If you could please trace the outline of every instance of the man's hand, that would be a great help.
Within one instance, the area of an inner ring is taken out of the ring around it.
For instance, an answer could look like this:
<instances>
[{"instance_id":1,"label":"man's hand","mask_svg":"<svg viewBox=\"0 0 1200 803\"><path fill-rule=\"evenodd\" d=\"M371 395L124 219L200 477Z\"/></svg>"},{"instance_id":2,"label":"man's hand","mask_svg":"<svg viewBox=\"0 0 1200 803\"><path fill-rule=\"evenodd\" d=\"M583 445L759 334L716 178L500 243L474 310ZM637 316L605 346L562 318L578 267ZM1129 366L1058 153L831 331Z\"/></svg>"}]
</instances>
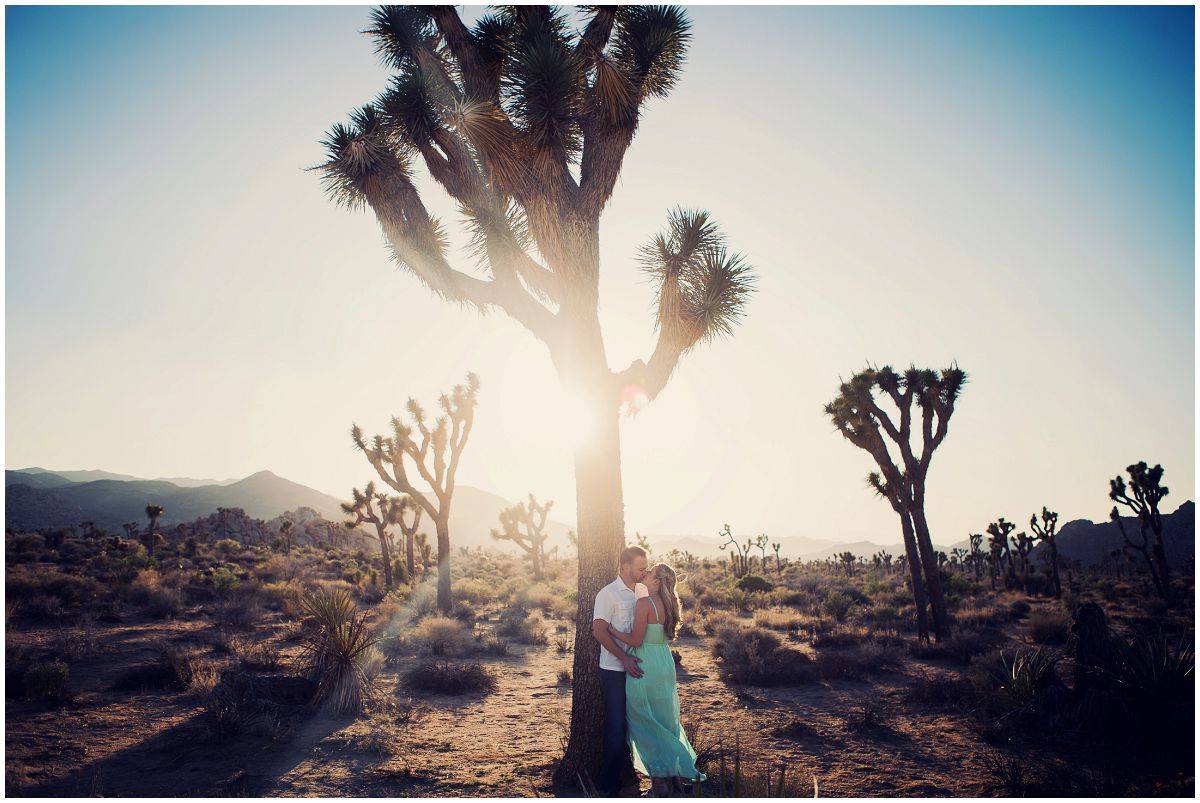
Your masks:
<instances>
[{"instance_id":1,"label":"man's hand","mask_svg":"<svg viewBox=\"0 0 1200 803\"><path fill-rule=\"evenodd\" d=\"M644 675L644 671L639 666L641 659L627 653L623 653L620 657L621 662L625 669L626 673L635 678L640 678Z\"/></svg>"}]
</instances>

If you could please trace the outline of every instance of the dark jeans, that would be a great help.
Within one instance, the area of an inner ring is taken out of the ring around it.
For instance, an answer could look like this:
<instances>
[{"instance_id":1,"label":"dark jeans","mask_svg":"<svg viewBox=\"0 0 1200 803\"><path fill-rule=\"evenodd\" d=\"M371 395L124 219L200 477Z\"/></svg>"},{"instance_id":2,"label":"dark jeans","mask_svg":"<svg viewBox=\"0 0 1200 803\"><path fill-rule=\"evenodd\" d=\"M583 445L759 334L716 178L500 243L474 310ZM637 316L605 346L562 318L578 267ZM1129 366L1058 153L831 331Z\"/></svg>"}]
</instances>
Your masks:
<instances>
[{"instance_id":1,"label":"dark jeans","mask_svg":"<svg viewBox=\"0 0 1200 803\"><path fill-rule=\"evenodd\" d=\"M626 676L625 672L600 668L601 687L605 713L600 774L595 784L599 793L605 796L617 796L621 789L621 773L626 746Z\"/></svg>"}]
</instances>

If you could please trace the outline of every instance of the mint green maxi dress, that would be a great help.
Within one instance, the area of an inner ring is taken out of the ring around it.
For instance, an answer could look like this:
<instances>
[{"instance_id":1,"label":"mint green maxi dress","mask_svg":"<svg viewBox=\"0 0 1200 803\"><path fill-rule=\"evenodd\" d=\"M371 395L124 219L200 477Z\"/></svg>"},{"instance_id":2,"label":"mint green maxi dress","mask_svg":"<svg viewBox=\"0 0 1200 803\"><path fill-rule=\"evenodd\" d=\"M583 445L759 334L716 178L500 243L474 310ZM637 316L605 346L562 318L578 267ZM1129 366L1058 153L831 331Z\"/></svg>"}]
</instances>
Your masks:
<instances>
[{"instance_id":1,"label":"mint green maxi dress","mask_svg":"<svg viewBox=\"0 0 1200 803\"><path fill-rule=\"evenodd\" d=\"M644 673L639 679L627 674L626 683L626 710L628 739L635 767L640 773L653 778L678 778L704 780L705 776L696 769L696 754L686 736L680 720L680 703L676 688L676 667L662 623L649 623L642 644L628 651L641 660L640 667ZM657 607L651 599L655 612L655 618L659 618Z\"/></svg>"}]
</instances>

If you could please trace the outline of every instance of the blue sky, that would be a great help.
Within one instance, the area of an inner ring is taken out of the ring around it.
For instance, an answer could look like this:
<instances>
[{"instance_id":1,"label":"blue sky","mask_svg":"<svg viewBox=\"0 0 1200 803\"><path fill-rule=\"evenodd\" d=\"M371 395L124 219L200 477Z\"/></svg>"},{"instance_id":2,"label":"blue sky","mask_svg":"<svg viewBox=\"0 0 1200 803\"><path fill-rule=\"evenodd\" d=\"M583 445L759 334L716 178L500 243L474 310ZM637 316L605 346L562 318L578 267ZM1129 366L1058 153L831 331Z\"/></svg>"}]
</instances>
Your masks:
<instances>
[{"instance_id":1,"label":"blue sky","mask_svg":"<svg viewBox=\"0 0 1200 803\"><path fill-rule=\"evenodd\" d=\"M930 515L937 541L955 541L1000 515L1020 521L1047 503L1068 518L1105 516L1107 479L1138 458L1164 463L1176 505L1194 489L1194 156L1192 8L693 8L694 44L676 93L650 105L602 224L603 316L614 368L651 351L650 293L631 257L676 204L707 207L760 272L760 289L736 338L689 356L665 394L623 429L627 516L631 531L713 533L727 520L739 531L895 540L893 515L863 488L869 459L835 434L820 410L839 380L866 362L942 366L956 359L972 376L930 477ZM530 491L558 500L559 518L574 517L569 435L556 425L555 376L542 349L512 322L446 307L388 264L374 220L333 207L311 173L324 129L383 88L387 76L364 36L367 8L7 8L6 450L9 467L100 468L147 476L237 477L264 468L342 496L370 475L345 433L352 419L379 430L410 394L428 400L471 368L481 373L485 393L461 480L514 498ZM427 184L428 203L453 223L454 207Z\"/></svg>"}]
</instances>

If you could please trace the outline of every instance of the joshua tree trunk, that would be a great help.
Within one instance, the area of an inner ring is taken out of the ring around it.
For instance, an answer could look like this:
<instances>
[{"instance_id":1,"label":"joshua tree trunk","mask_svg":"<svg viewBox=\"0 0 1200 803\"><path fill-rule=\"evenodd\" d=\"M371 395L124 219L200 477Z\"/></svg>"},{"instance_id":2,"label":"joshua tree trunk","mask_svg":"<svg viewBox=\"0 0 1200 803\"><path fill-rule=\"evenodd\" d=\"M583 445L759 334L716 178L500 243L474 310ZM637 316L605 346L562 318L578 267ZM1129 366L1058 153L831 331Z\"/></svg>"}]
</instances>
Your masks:
<instances>
[{"instance_id":1,"label":"joshua tree trunk","mask_svg":"<svg viewBox=\"0 0 1200 803\"><path fill-rule=\"evenodd\" d=\"M437 593L437 602L439 610L445 614L449 614L452 608L451 589L450 538L447 513L435 520L435 526L437 538L437 560L438 570Z\"/></svg>"},{"instance_id":2,"label":"joshua tree trunk","mask_svg":"<svg viewBox=\"0 0 1200 803\"><path fill-rule=\"evenodd\" d=\"M924 488L918 485L914 489L914 503L912 513L913 524L916 534L916 539L924 572L933 621L935 640L939 642L949 634L949 624L940 582L940 575L935 551L933 547L923 507L924 499Z\"/></svg>"},{"instance_id":3,"label":"joshua tree trunk","mask_svg":"<svg viewBox=\"0 0 1200 803\"><path fill-rule=\"evenodd\" d=\"M1059 570L1057 550L1055 542L1052 537L1049 541L1049 546L1051 561L1051 575L1055 598L1060 598L1062 591Z\"/></svg>"},{"instance_id":4,"label":"joshua tree trunk","mask_svg":"<svg viewBox=\"0 0 1200 803\"><path fill-rule=\"evenodd\" d=\"M385 589L390 590L393 588L393 578L389 537L386 531L386 524L376 524L377 533L380 544L381 555L383 564L383 570Z\"/></svg>"},{"instance_id":5,"label":"joshua tree trunk","mask_svg":"<svg viewBox=\"0 0 1200 803\"><path fill-rule=\"evenodd\" d=\"M415 578L416 574L415 569L415 553L414 546L415 534L405 534L406 565L409 578Z\"/></svg>"},{"instance_id":6,"label":"joshua tree trunk","mask_svg":"<svg viewBox=\"0 0 1200 803\"><path fill-rule=\"evenodd\" d=\"M591 633L595 597L601 588L611 582L616 575L618 555L624 546L624 520L617 410L615 404L604 404L595 415L591 437L575 453L579 571L577 588L578 600L572 681L573 688L570 733L567 750L555 773L555 784L566 785L578 784L580 777L593 783L597 776L603 719L603 704L599 680L599 644Z\"/></svg>"},{"instance_id":7,"label":"joshua tree trunk","mask_svg":"<svg viewBox=\"0 0 1200 803\"><path fill-rule=\"evenodd\" d=\"M911 520L907 512L899 511L901 517L903 537L910 574L917 618L918 636L921 641L928 641L929 636L927 612L927 596L922 577L922 567Z\"/></svg>"}]
</instances>

